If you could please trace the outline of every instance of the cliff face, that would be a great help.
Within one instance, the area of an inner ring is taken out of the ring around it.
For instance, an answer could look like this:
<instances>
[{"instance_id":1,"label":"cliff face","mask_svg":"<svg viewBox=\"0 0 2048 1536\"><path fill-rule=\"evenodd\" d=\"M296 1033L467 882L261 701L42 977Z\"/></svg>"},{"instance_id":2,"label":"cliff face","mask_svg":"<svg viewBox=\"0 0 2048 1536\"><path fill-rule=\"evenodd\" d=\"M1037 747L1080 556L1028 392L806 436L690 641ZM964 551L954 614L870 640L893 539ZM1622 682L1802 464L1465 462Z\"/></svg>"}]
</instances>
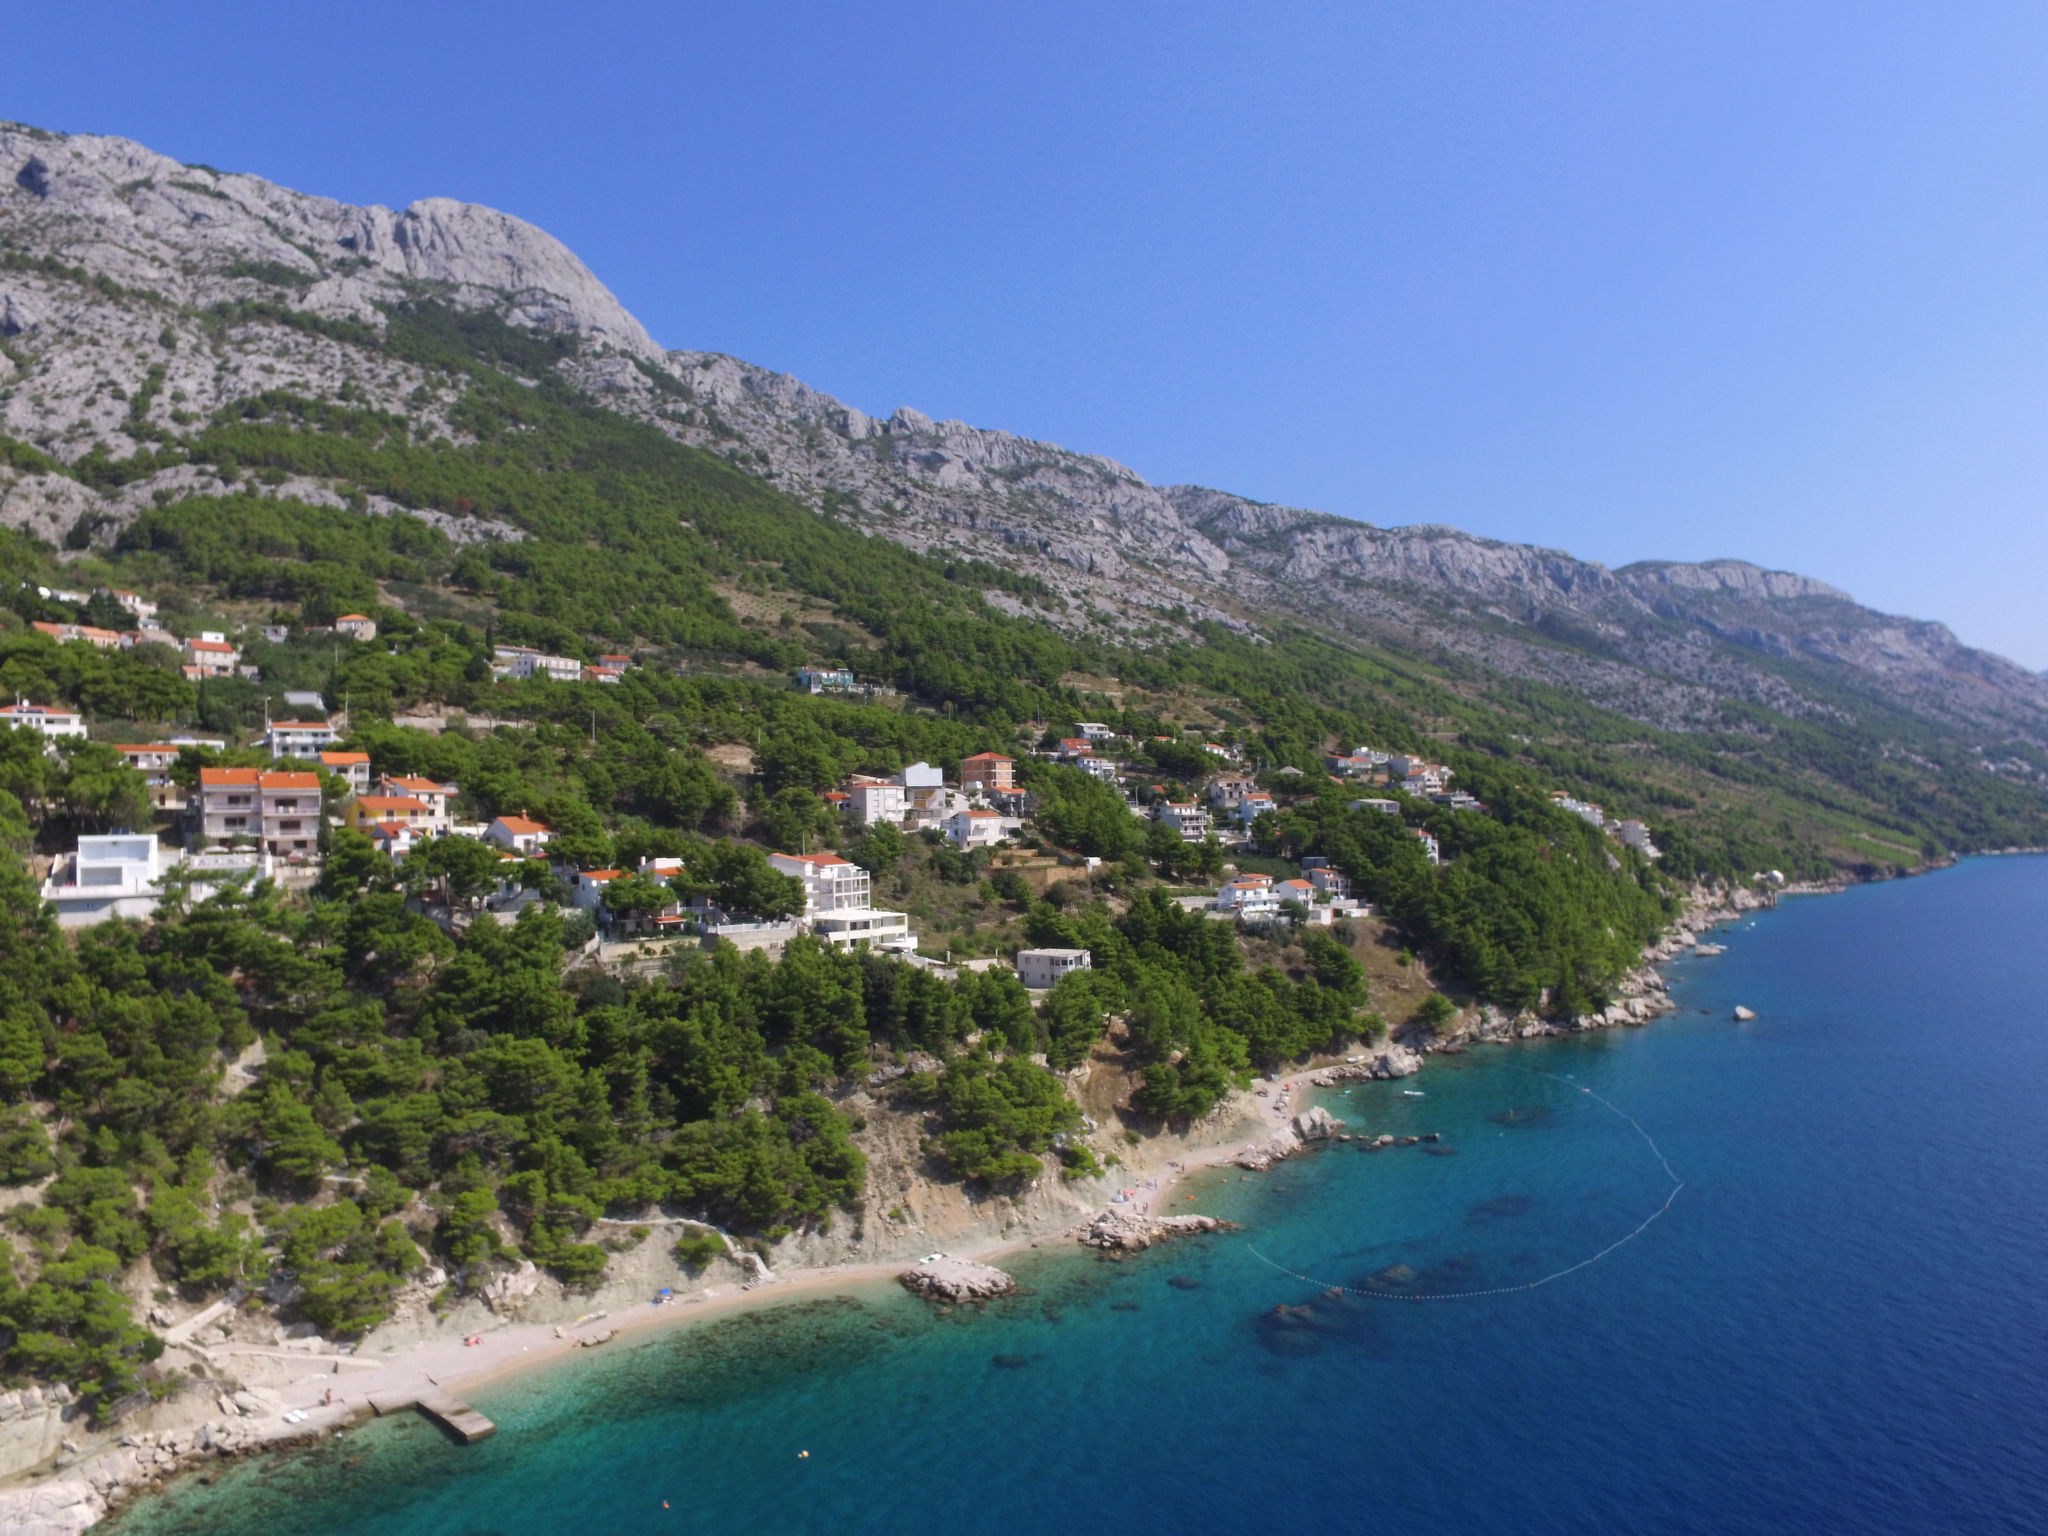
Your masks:
<instances>
[{"instance_id":1,"label":"cliff face","mask_svg":"<svg viewBox=\"0 0 2048 1536\"><path fill-rule=\"evenodd\" d=\"M1608 568L1553 550L1490 541L1438 526L1386 528L1192 486L1156 486L1113 460L902 409L877 419L792 379L719 354L663 350L575 256L548 234L495 210L435 197L399 210L348 205L166 158L126 140L0 129L0 432L72 463L97 449L114 459L197 430L214 413L272 389L403 412L425 432L462 436L449 417L460 386L377 348L386 308L422 292L580 343L556 365L564 379L606 406L725 457L820 509L915 548L969 554L1040 576L1070 601L1062 621L1145 641L1206 620L1254 633L1288 622L1466 657L1494 673L1555 684L1651 724L1683 730L1721 721L1730 700L1758 704L1798 718L1897 709L1951 728L2048 747L2048 680L1962 644L1942 625L1874 613L1824 583L1731 560ZM167 469L103 493L64 476L0 467L0 522L57 542L79 528L103 539L154 499L221 488L203 469ZM289 494L340 501L332 488L297 484Z\"/></svg>"}]
</instances>

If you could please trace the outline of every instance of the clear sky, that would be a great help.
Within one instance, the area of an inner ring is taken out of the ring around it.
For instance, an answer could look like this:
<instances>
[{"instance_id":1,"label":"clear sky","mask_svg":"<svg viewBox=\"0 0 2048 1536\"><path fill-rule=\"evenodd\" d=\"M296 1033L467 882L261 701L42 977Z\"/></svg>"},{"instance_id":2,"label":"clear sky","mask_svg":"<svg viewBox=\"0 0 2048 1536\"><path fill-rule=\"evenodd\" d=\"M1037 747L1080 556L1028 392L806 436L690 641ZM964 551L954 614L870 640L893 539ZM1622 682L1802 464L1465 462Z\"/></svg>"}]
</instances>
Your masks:
<instances>
[{"instance_id":1,"label":"clear sky","mask_svg":"<svg viewBox=\"0 0 2048 1536\"><path fill-rule=\"evenodd\" d=\"M847 3L325 4L1 0L0 114L55 129L123 134L170 154L360 203L449 195L506 208L575 248L665 345L733 352L882 415L901 404L1111 455L1159 482L1190 481L1389 524L1440 522L1606 561L1734 556L1823 577L1879 608L1946 621L1967 640L2048 668L2048 6L1994 3L1347 0L1343 3Z\"/></svg>"}]
</instances>

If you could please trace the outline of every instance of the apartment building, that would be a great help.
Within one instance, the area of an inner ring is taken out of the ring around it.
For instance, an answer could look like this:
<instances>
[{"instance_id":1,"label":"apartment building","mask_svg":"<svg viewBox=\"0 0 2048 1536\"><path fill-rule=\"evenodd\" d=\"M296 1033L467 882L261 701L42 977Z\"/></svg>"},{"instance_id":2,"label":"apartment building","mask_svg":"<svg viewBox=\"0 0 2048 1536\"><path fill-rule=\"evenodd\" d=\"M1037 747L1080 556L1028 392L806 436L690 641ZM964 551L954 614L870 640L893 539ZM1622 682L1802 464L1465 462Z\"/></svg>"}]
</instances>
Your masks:
<instances>
[{"instance_id":1,"label":"apartment building","mask_svg":"<svg viewBox=\"0 0 2048 1536\"><path fill-rule=\"evenodd\" d=\"M1197 801L1162 801L1154 806L1154 818L1173 827L1184 842L1200 842L1207 836L1210 830L1210 820L1207 808Z\"/></svg>"},{"instance_id":2,"label":"apartment building","mask_svg":"<svg viewBox=\"0 0 2048 1536\"><path fill-rule=\"evenodd\" d=\"M771 852L767 862L778 872L798 879L804 885L806 917L837 911L868 908L871 894L871 878L867 870L836 854L826 853L788 854Z\"/></svg>"},{"instance_id":3,"label":"apartment building","mask_svg":"<svg viewBox=\"0 0 2048 1536\"><path fill-rule=\"evenodd\" d=\"M447 833L453 826L451 802L459 790L459 784L441 782L420 776L401 776L383 775L376 782L376 794L416 799L426 808L428 829L437 834Z\"/></svg>"},{"instance_id":4,"label":"apartment building","mask_svg":"<svg viewBox=\"0 0 2048 1536\"><path fill-rule=\"evenodd\" d=\"M968 794L1010 793L1016 789L1014 759L991 752L984 752L962 759L960 766L961 789Z\"/></svg>"},{"instance_id":5,"label":"apartment building","mask_svg":"<svg viewBox=\"0 0 2048 1536\"><path fill-rule=\"evenodd\" d=\"M317 855L322 809L317 775L310 772L272 771L244 768L205 768L200 773L200 830L209 839L219 841L248 838L273 857L305 859Z\"/></svg>"}]
</instances>

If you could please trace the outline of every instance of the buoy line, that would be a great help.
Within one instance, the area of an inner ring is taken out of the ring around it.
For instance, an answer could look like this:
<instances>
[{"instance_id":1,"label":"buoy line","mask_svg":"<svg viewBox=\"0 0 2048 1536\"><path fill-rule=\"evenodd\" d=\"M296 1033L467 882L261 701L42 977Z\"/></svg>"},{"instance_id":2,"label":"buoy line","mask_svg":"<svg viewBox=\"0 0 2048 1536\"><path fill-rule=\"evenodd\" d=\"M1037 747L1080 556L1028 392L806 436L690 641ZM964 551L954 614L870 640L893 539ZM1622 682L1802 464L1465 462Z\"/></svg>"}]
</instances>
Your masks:
<instances>
[{"instance_id":1,"label":"buoy line","mask_svg":"<svg viewBox=\"0 0 2048 1536\"><path fill-rule=\"evenodd\" d=\"M1338 1284L1307 1275L1279 1263L1249 1244L1247 1250L1264 1264L1305 1284L1371 1299L1413 1302L1480 1298L1532 1291L1586 1269L1638 1237L1669 1210L1685 1186L1649 1133L1635 1119L1596 1091L1560 1075L1517 1065L1514 1070L1564 1083L1597 1102L1631 1127L1646 1144L1672 1184L1661 1205L1628 1233L1574 1264L1523 1284L1462 1291L1407 1293Z\"/></svg>"}]
</instances>

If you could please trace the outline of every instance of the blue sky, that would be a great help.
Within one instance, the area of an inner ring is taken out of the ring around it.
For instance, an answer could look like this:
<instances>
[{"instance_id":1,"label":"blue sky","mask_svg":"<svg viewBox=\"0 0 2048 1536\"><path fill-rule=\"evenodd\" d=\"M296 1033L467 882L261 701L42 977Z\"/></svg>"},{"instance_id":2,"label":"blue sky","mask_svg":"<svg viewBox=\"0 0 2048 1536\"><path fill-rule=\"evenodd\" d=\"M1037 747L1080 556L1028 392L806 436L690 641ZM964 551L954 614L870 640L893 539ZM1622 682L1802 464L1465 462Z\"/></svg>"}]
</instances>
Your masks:
<instances>
[{"instance_id":1,"label":"blue sky","mask_svg":"<svg viewBox=\"0 0 2048 1536\"><path fill-rule=\"evenodd\" d=\"M360 203L450 195L509 209L568 242L667 345L733 352L882 415L900 404L1108 454L1160 482L1191 481L1389 524L1438 522L1607 561L1733 555L1830 579L1876 607L1945 621L1970 641L2048 668L2048 89L2048 8L2037 4L1455 3L776 4L111 4L7 2L3 115L57 129L125 134L165 152Z\"/></svg>"}]
</instances>

